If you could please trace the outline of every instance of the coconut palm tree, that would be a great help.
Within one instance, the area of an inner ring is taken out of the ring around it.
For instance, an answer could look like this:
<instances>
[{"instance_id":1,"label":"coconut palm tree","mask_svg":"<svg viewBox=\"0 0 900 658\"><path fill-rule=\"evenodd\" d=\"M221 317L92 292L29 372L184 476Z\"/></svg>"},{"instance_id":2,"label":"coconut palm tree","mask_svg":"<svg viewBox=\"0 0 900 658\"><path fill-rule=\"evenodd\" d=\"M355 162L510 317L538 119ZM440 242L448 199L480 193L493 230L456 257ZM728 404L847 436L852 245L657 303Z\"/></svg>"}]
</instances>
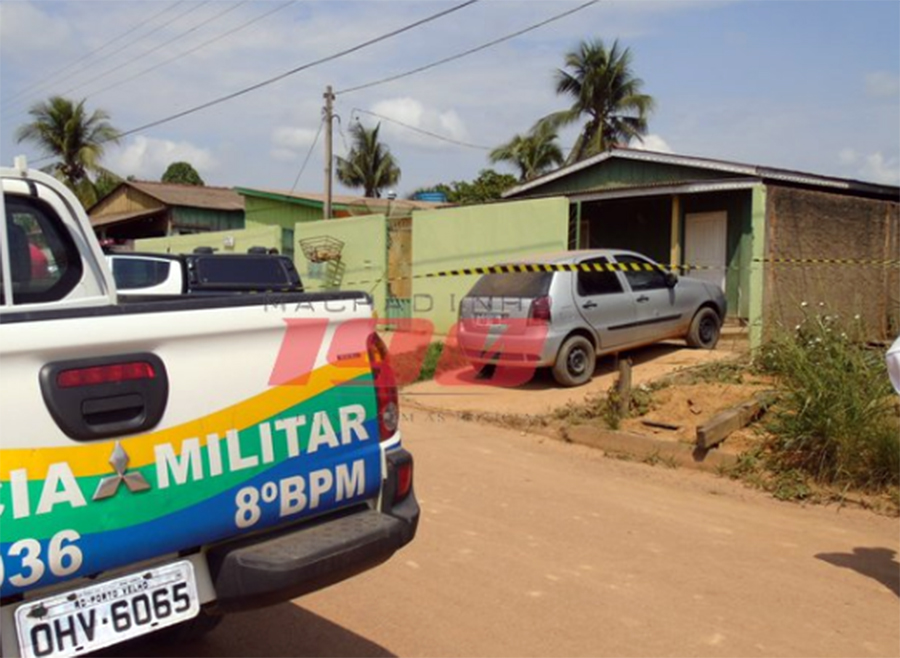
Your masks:
<instances>
[{"instance_id":1,"label":"coconut palm tree","mask_svg":"<svg viewBox=\"0 0 900 658\"><path fill-rule=\"evenodd\" d=\"M632 139L640 139L647 131L647 118L655 104L653 97L642 93L643 81L634 76L631 66L631 52L629 48L622 49L616 39L608 51L601 39L581 42L577 50L567 53L565 57L566 70L556 70L556 93L570 97L573 101L569 109L549 115L543 121L556 128L576 123L588 117L576 142L565 164L576 162L619 145L625 145Z\"/></svg>"},{"instance_id":2,"label":"coconut palm tree","mask_svg":"<svg viewBox=\"0 0 900 658\"><path fill-rule=\"evenodd\" d=\"M28 110L33 121L18 128L16 135L18 142L27 141L32 142L56 160L44 169L59 177L87 207L96 201L97 194L89 174L98 175L105 171L99 164L106 143L119 141L119 132L108 122L109 116L105 111L98 109L89 114L85 108L85 100L77 102L58 96L53 96L49 100L36 103Z\"/></svg>"},{"instance_id":3,"label":"coconut palm tree","mask_svg":"<svg viewBox=\"0 0 900 658\"><path fill-rule=\"evenodd\" d=\"M539 122L525 135L516 135L508 142L499 146L490 152L489 159L492 163L507 162L519 169L519 182L526 182L534 179L556 166L561 165L564 161L563 153L557 142L558 135L556 130L549 122Z\"/></svg>"},{"instance_id":4,"label":"coconut palm tree","mask_svg":"<svg viewBox=\"0 0 900 658\"><path fill-rule=\"evenodd\" d=\"M396 184L400 179L401 171L389 148L379 140L380 122L373 130L368 130L358 121L350 127L352 144L346 159L339 156L335 157L337 178L343 184L352 188L364 187L364 196L379 198L382 189Z\"/></svg>"}]
</instances>

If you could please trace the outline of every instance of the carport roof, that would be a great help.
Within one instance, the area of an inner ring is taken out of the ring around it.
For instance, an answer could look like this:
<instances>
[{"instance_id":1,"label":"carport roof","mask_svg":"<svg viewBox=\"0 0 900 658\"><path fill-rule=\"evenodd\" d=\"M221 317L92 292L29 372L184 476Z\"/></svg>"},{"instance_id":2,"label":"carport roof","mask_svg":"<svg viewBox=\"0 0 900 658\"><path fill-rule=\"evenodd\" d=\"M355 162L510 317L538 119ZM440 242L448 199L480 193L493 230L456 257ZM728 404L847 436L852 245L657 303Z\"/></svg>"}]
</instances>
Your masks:
<instances>
[{"instance_id":1,"label":"carport roof","mask_svg":"<svg viewBox=\"0 0 900 658\"><path fill-rule=\"evenodd\" d=\"M574 201L592 201L654 196L666 196L676 194L691 194L752 189L753 187L761 184L762 180L758 178L727 178L722 179L690 181L677 183L664 182L611 188L607 187L586 190L574 193L567 193L565 196ZM559 192L548 196L560 196Z\"/></svg>"}]
</instances>

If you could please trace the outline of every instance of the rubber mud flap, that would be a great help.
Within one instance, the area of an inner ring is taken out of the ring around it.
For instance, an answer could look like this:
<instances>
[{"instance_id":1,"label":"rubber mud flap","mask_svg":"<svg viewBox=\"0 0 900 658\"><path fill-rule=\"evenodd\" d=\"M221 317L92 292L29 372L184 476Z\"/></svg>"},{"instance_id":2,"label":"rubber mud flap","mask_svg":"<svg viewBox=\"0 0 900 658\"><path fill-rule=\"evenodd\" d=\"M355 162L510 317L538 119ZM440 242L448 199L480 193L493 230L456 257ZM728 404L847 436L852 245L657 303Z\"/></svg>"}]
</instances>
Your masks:
<instances>
[{"instance_id":1,"label":"rubber mud flap","mask_svg":"<svg viewBox=\"0 0 900 658\"><path fill-rule=\"evenodd\" d=\"M394 552L411 540L414 533L408 521L368 509L345 516L327 519L317 525L308 526L270 537L252 537L213 548L206 554L217 597L214 607L215 613L228 613L276 604L328 586L374 567L390 558Z\"/></svg>"}]
</instances>

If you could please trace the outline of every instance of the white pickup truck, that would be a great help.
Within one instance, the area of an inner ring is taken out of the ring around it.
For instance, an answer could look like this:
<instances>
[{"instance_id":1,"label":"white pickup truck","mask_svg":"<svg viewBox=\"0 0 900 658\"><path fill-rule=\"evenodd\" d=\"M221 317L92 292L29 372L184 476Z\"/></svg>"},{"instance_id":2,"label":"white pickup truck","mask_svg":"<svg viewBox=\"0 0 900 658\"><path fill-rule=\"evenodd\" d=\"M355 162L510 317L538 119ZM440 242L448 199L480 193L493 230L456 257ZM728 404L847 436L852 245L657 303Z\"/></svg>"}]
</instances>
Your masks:
<instances>
[{"instance_id":1,"label":"white pickup truck","mask_svg":"<svg viewBox=\"0 0 900 658\"><path fill-rule=\"evenodd\" d=\"M0 226L0 629L2 655L50 658L85 654L148 633L183 637L201 634L226 613L273 604L325 587L383 562L415 536L419 510L412 487L412 457L401 447L397 392L385 345L376 334L370 298L365 293L240 295L119 302L110 270L82 207L61 183L17 161L15 168L3 168Z\"/></svg>"}]
</instances>

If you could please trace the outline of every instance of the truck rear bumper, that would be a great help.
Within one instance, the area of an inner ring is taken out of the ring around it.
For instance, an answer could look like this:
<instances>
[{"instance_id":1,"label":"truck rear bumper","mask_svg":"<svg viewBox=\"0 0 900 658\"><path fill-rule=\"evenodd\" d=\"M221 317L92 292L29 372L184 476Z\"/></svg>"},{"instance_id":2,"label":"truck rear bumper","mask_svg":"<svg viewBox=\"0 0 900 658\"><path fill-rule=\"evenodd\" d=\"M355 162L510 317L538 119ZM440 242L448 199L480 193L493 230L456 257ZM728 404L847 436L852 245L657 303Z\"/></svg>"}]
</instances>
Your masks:
<instances>
[{"instance_id":1,"label":"truck rear bumper","mask_svg":"<svg viewBox=\"0 0 900 658\"><path fill-rule=\"evenodd\" d=\"M207 558L217 599L209 609L210 613L221 614L262 607L282 602L336 583L383 563L397 550L412 540L415 534L419 515L419 507L412 492L403 502L394 506L390 514L368 509L360 510L338 518L330 517L315 525L290 530L264 537L254 537L217 546L208 552Z\"/></svg>"}]
</instances>

